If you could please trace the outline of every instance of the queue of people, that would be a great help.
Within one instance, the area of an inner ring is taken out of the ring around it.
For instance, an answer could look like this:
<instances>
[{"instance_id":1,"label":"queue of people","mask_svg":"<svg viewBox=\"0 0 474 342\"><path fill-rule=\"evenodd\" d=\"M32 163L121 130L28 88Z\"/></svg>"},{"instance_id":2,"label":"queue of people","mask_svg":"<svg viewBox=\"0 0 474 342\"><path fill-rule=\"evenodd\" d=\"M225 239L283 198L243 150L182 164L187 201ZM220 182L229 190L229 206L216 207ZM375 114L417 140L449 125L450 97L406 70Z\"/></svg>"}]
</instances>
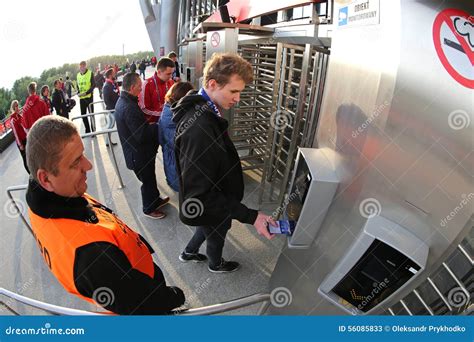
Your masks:
<instances>
[{"instance_id":1,"label":"queue of people","mask_svg":"<svg viewBox=\"0 0 474 342\"><path fill-rule=\"evenodd\" d=\"M225 260L222 256L227 233L235 220L254 226L258 233L269 240L273 237L266 228L269 223L274 224L273 217L243 205L244 183L240 159L228 132L228 123L221 113L238 103L245 85L253 80L252 66L236 54L216 54L205 65L202 89L194 90L190 83L180 81L173 55L157 60L154 75L142 82L142 73L130 72L123 77L122 89L116 84L114 67L106 71L102 91L106 109L113 110L127 168L133 172L141 184L142 212L147 218L162 219L166 217L164 209L171 199L161 196L156 176L155 162L159 146L162 147L164 169L167 184L179 194L179 217L182 222L195 228L195 232L182 252L175 256L182 262L207 262L209 272L226 273L237 271L241 266L237 261ZM114 212L87 194L87 173L93 166L84 155L84 148L77 129L64 114L64 100L59 83L55 82L52 105L59 115L51 116L47 104L36 95L36 86L31 88L30 108L23 107L23 118L19 119L18 103L11 105L15 113L15 123L21 122L24 134L14 134L25 165L31 173L27 196L31 223L47 265L66 290L90 302L97 303L97 291L105 287L113 292L115 300L103 308L119 314L165 314L185 303L185 295L179 288L168 285L159 267L152 259L153 250L146 240L123 222ZM93 101L94 77L84 61L77 76L81 111L83 116ZM189 215L187 205L194 201L202 204L202 211L197 215ZM94 129L85 116L83 120L86 133ZM207 241L205 254L200 252L200 246Z\"/></svg>"}]
</instances>

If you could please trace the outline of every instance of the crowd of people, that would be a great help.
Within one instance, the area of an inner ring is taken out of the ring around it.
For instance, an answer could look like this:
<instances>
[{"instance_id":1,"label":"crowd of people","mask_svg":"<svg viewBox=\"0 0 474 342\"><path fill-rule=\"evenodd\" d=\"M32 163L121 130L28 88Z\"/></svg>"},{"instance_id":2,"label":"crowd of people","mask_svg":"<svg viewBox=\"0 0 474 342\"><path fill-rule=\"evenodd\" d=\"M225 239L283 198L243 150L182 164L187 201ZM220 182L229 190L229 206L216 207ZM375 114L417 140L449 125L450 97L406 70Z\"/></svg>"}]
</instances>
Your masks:
<instances>
[{"instance_id":1,"label":"crowd of people","mask_svg":"<svg viewBox=\"0 0 474 342\"><path fill-rule=\"evenodd\" d=\"M244 192L243 174L238 153L228 133L228 123L221 113L238 103L245 85L253 80L252 66L236 54L216 54L205 65L202 89L194 89L191 83L181 81L177 65L177 56L174 52L156 61L154 74L146 80L140 63L125 74L120 88L116 80L117 71L110 67L100 79L87 68L86 62L80 62L77 78L77 87L82 115L93 108L93 89L100 86L106 109L113 111L126 165L141 182L142 215L152 219L166 218L166 207L171 198L161 196L156 176L155 163L159 146L162 147L164 169L167 184L179 194L179 217L183 223L195 228L195 232L183 251L177 256L181 262L207 262L209 272L226 273L238 271L240 263L222 258L226 236L234 220L253 225L258 233L268 239L272 238L267 226L275 223L271 217L242 204ZM168 285L160 268L152 259L153 249L145 239L126 224L109 208L87 194L87 173L93 166L84 154L84 147L77 128L67 117L70 95L67 80L55 80L53 98L49 103L36 94L36 84L32 83L28 89L30 94L20 114L18 101L12 103L15 138L30 178L27 195L31 224L42 253L49 268L66 290L92 303L96 303L97 291L105 287L113 292L114 302L105 304L104 308L118 314L166 314L185 303L185 294L177 287ZM191 202L199 202L202 208L198 215L189 215L187 205ZM93 132L95 128L88 117L83 117L85 133ZM41 88L41 97L48 97L49 88ZM207 241L205 253L200 253L200 246ZM54 107L57 115L50 115Z\"/></svg>"}]
</instances>

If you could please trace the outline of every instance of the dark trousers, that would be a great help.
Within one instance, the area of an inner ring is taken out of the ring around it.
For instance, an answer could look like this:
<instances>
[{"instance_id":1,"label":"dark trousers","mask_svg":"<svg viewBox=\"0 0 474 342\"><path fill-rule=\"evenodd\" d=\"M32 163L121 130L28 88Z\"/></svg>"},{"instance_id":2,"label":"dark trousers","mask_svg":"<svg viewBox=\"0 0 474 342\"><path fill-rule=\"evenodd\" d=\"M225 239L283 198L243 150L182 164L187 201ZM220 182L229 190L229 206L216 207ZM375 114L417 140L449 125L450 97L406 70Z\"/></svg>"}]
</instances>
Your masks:
<instances>
[{"instance_id":1,"label":"dark trousers","mask_svg":"<svg viewBox=\"0 0 474 342\"><path fill-rule=\"evenodd\" d=\"M30 174L29 167L28 169L26 158L26 141L23 144L23 145L25 148L24 150L22 150L18 147L20 154L22 158L25 169L26 170L28 174Z\"/></svg>"},{"instance_id":2,"label":"dark trousers","mask_svg":"<svg viewBox=\"0 0 474 342\"><path fill-rule=\"evenodd\" d=\"M149 163L142 167L137 169L133 170L135 174L142 184L141 189L143 212L146 214L153 212L157 208L161 201L160 197L160 193L158 189L157 184L155 170L155 159L153 158Z\"/></svg>"},{"instance_id":3,"label":"dark trousers","mask_svg":"<svg viewBox=\"0 0 474 342\"><path fill-rule=\"evenodd\" d=\"M140 70L140 76L144 77L143 78L144 81L145 79L145 70Z\"/></svg>"},{"instance_id":4,"label":"dark trousers","mask_svg":"<svg viewBox=\"0 0 474 342\"><path fill-rule=\"evenodd\" d=\"M80 105L81 115L83 115L87 113L89 105L93 102L93 97L89 97L91 98L80 99ZM84 124L85 129L85 133L90 133L91 131L91 127L89 124L89 119L90 118L86 117L82 119ZM92 132L95 132L95 121L93 117L90 117L91 121L92 128ZM93 104L91 107L91 112L89 113L94 113L94 108Z\"/></svg>"},{"instance_id":5,"label":"dark trousers","mask_svg":"<svg viewBox=\"0 0 474 342\"><path fill-rule=\"evenodd\" d=\"M207 244L206 253L209 259L209 267L218 267L221 263L223 249L227 232L231 227L231 219L229 219L216 226L197 226L194 235L188 243L185 249L185 253L197 253L200 247L205 240Z\"/></svg>"}]
</instances>

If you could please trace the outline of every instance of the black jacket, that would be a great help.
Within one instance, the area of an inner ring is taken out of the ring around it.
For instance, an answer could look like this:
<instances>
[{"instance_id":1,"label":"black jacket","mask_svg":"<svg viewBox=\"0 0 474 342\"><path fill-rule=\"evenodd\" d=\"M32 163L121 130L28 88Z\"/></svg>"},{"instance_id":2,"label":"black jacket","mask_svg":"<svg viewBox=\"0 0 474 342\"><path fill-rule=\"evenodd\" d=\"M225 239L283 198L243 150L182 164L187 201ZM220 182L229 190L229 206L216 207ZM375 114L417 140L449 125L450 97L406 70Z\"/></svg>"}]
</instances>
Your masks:
<instances>
[{"instance_id":1,"label":"black jacket","mask_svg":"<svg viewBox=\"0 0 474 342\"><path fill-rule=\"evenodd\" d=\"M194 91L189 93L177 103L172 106L173 116L173 121L177 123L175 142L175 152L180 188L179 196L180 208L180 218L183 223L194 226L205 225L216 225L229 218L238 220L243 223L253 224L256 219L258 212L248 208L241 203L244 193L243 175L239 156L227 132L228 124L227 120L217 116L207 105L205 100ZM193 211L192 202L197 210Z\"/></svg>"},{"instance_id":2,"label":"black jacket","mask_svg":"<svg viewBox=\"0 0 474 342\"><path fill-rule=\"evenodd\" d=\"M101 90L105 82L105 78L101 73L97 73L94 78L95 84L96 87Z\"/></svg>"},{"instance_id":3,"label":"black jacket","mask_svg":"<svg viewBox=\"0 0 474 342\"><path fill-rule=\"evenodd\" d=\"M148 124L143 113L138 104L138 98L125 91L122 91L115 107L115 117L119 136L122 146L127 167L131 170L138 170L147 164L156 157L158 146L158 128L156 124Z\"/></svg>"},{"instance_id":4,"label":"black jacket","mask_svg":"<svg viewBox=\"0 0 474 342\"><path fill-rule=\"evenodd\" d=\"M103 91L103 99L105 103L106 107L106 110L111 110L115 109L116 104L119 98L119 96L115 90L115 85L109 82L105 82L103 86L102 93Z\"/></svg>"},{"instance_id":5,"label":"black jacket","mask_svg":"<svg viewBox=\"0 0 474 342\"><path fill-rule=\"evenodd\" d=\"M52 104L56 112L56 114L66 118L69 118L69 108L68 108L66 99L62 90L55 89L52 95Z\"/></svg>"},{"instance_id":6,"label":"black jacket","mask_svg":"<svg viewBox=\"0 0 474 342\"><path fill-rule=\"evenodd\" d=\"M99 241L79 247L76 251L74 263L74 282L78 291L85 297L92 298L95 291L104 286L110 289L114 295L114 300L104 308L118 314L133 314L137 315L156 314L167 314L172 309L178 307L184 303L184 294L179 288L167 286L164 276L160 268L154 263L154 279L134 268L133 268L124 252L118 247L108 242ZM29 208L38 216L51 219L51 228L58 229L59 225L53 219L65 218L85 222L92 230L95 223L99 222L94 210L98 210L83 197L73 198L66 198L45 190L36 182L30 179L26 197ZM139 237L153 255L153 250L146 240L140 235ZM113 213L110 209L102 205L101 209Z\"/></svg>"}]
</instances>

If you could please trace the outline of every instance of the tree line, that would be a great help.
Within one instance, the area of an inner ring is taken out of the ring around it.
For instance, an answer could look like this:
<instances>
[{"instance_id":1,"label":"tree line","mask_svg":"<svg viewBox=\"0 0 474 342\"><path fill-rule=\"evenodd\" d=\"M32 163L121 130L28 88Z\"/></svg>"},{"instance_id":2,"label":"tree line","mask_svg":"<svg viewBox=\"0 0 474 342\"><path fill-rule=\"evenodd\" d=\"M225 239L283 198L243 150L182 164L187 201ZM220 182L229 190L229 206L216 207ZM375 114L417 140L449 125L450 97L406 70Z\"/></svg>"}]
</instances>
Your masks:
<instances>
[{"instance_id":1,"label":"tree line","mask_svg":"<svg viewBox=\"0 0 474 342\"><path fill-rule=\"evenodd\" d=\"M19 101L21 106L23 106L28 96L27 86L31 82L35 81L38 85L38 91L44 85L48 85L52 90L54 81L62 77L64 81L67 75L72 81L76 82L76 76L79 70L79 62L75 63L67 63L59 67L55 67L44 70L41 74L39 78L28 76L21 77L15 81L11 89L4 88L0 88L0 119L6 118L9 114L11 101L15 99ZM140 52L124 55L107 55L90 58L87 62L89 70L95 71L99 64L102 70L107 65L111 65L116 64L120 67L124 66L127 62L132 63L132 61L140 61L143 59L149 59L155 54L151 51L140 51Z\"/></svg>"}]
</instances>

